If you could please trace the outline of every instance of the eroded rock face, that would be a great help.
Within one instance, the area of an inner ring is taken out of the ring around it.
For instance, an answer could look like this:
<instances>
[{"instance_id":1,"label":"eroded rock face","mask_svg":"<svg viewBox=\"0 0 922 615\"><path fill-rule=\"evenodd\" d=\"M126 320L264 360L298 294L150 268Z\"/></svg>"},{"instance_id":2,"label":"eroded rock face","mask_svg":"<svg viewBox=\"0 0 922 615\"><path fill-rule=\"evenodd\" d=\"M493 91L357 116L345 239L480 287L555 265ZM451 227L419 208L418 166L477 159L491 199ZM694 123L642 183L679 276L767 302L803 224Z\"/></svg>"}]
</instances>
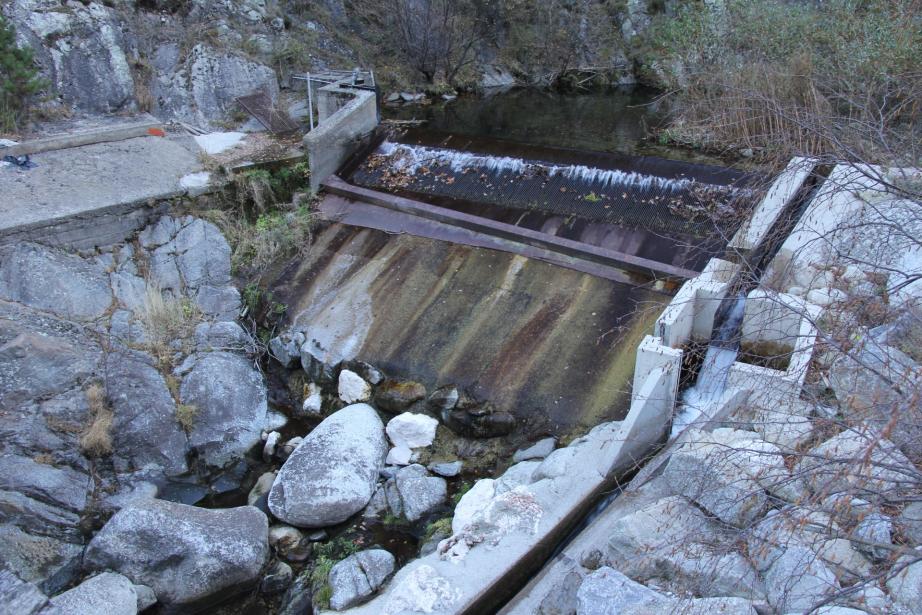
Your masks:
<instances>
[{"instance_id":1,"label":"eroded rock face","mask_svg":"<svg viewBox=\"0 0 922 615\"><path fill-rule=\"evenodd\" d=\"M32 243L22 242L0 249L0 298L21 303L68 318L83 319L99 318L112 305L112 295L107 275L99 265L86 261L78 256Z\"/></svg>"},{"instance_id":2,"label":"eroded rock face","mask_svg":"<svg viewBox=\"0 0 922 615\"><path fill-rule=\"evenodd\" d=\"M69 4L64 11L59 3L56 11L50 3L39 0L14 0L11 7L11 15L19 33L36 52L37 59L55 89L62 94L67 102L87 111L106 113L134 108L134 85L128 57L137 45L115 10L101 3Z\"/></svg>"},{"instance_id":3,"label":"eroded rock face","mask_svg":"<svg viewBox=\"0 0 922 615\"><path fill-rule=\"evenodd\" d=\"M183 380L180 390L181 403L196 407L192 428L189 434L189 444L209 466L222 467L240 458L261 441L259 436L269 421L265 386L260 374L246 357L226 352L215 352L206 354L197 360L192 370Z\"/></svg>"},{"instance_id":4,"label":"eroded rock face","mask_svg":"<svg viewBox=\"0 0 922 615\"><path fill-rule=\"evenodd\" d=\"M113 569L136 583L150 586L160 601L169 604L188 604L219 597L223 598L253 586L258 580L269 553L267 517L251 506L219 510L211 510L153 499L131 504L115 514L90 543L85 554L85 565L98 570Z\"/></svg>"},{"instance_id":5,"label":"eroded rock face","mask_svg":"<svg viewBox=\"0 0 922 615\"><path fill-rule=\"evenodd\" d=\"M165 70L154 83L153 93L158 102L155 113L174 117L191 123L207 126L214 120L225 117L235 104L235 98L264 90L274 101L279 95L278 83L273 69L241 56L219 51L203 43L199 43L183 58L179 58L178 49L174 58L163 58L162 65Z\"/></svg>"},{"instance_id":6,"label":"eroded rock face","mask_svg":"<svg viewBox=\"0 0 922 615\"><path fill-rule=\"evenodd\" d=\"M387 447L383 425L374 409L366 404L355 404L338 411L323 421L306 437L283 465L269 494L269 507L274 515L289 524L301 527L324 527L344 521L367 505L374 492L379 472L383 468Z\"/></svg>"}]
</instances>

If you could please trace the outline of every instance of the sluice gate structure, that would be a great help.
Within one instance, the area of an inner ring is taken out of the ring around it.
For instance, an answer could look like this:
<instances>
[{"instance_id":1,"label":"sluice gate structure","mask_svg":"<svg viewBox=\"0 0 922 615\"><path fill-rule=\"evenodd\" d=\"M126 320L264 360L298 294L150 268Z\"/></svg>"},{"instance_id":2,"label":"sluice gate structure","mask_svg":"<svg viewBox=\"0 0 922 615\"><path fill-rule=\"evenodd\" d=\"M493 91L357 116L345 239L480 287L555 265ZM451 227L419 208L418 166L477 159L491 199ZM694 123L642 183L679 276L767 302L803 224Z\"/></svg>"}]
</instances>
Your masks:
<instances>
[{"instance_id":1,"label":"sluice gate structure","mask_svg":"<svg viewBox=\"0 0 922 615\"><path fill-rule=\"evenodd\" d=\"M323 184L327 191L345 200L327 204L326 215L341 215L360 204L449 225L506 243L505 250L519 244L545 252L546 259L568 267L577 259L585 269L611 278L611 270L622 270L635 284L645 277L668 284L697 276L711 257L722 254L752 203L757 175L734 169L654 158L533 146L498 140L412 129L397 137L380 134ZM359 215L351 215L350 223L361 223ZM414 233L413 224L404 231Z\"/></svg>"}]
</instances>

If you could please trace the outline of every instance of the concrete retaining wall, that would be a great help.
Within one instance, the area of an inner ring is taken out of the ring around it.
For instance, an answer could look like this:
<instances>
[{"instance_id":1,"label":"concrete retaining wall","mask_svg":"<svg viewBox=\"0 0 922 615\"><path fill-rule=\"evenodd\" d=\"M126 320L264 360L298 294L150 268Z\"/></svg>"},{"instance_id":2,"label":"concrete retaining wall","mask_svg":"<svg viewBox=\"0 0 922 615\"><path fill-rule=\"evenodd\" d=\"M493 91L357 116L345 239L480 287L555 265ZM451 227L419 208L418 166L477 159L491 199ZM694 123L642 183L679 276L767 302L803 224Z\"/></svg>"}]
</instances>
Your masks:
<instances>
[{"instance_id":1,"label":"concrete retaining wall","mask_svg":"<svg viewBox=\"0 0 922 615\"><path fill-rule=\"evenodd\" d=\"M654 329L655 335L660 338L665 346L672 348L681 348L691 341L708 342L712 333L714 316L727 292L729 283L740 267L730 262L715 258L710 260L700 275L684 284L656 322Z\"/></svg>"},{"instance_id":2,"label":"concrete retaining wall","mask_svg":"<svg viewBox=\"0 0 922 615\"><path fill-rule=\"evenodd\" d=\"M800 157L795 157L789 163L785 169L775 180L763 199L755 208L749 218L741 227L731 241L728 247L744 253L754 248L764 240L775 226L785 207L797 193L805 181L813 171L816 165L816 160Z\"/></svg>"},{"instance_id":3,"label":"concrete retaining wall","mask_svg":"<svg viewBox=\"0 0 922 615\"><path fill-rule=\"evenodd\" d=\"M303 141L308 157L311 170L311 190L315 193L320 189L322 182L339 168L352 153L357 142L374 130L378 123L378 116L376 96L374 92L355 89L342 89L336 83L319 89L317 102L320 119L319 125L305 136Z\"/></svg>"},{"instance_id":4,"label":"concrete retaining wall","mask_svg":"<svg viewBox=\"0 0 922 615\"><path fill-rule=\"evenodd\" d=\"M737 361L730 367L726 385L726 391L743 390L749 391L761 407L773 407L799 397L807 375L817 335L816 321L823 309L800 298L757 288L748 295L742 326L742 343L770 342L777 345L782 352L790 353L788 367L783 371Z\"/></svg>"},{"instance_id":5,"label":"concrete retaining wall","mask_svg":"<svg viewBox=\"0 0 922 615\"><path fill-rule=\"evenodd\" d=\"M0 245L29 241L72 249L83 250L120 243L142 228L170 211L174 198L179 198L185 193L179 192L174 195L152 201L130 202L60 218L15 228L0 234Z\"/></svg>"}]
</instances>

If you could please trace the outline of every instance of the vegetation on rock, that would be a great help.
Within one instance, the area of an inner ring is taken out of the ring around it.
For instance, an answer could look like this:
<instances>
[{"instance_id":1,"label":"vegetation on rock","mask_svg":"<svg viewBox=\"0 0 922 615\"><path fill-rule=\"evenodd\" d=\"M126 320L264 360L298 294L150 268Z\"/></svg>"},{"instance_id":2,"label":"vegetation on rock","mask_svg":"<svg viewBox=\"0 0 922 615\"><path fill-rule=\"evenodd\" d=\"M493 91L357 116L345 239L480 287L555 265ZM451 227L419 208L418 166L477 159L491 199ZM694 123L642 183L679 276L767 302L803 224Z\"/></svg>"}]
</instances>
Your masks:
<instances>
[{"instance_id":1,"label":"vegetation on rock","mask_svg":"<svg viewBox=\"0 0 922 615\"><path fill-rule=\"evenodd\" d=\"M0 14L0 131L7 132L13 131L27 115L32 98L44 87L45 83L40 77L34 64L33 53L30 48L17 46L14 27Z\"/></svg>"}]
</instances>

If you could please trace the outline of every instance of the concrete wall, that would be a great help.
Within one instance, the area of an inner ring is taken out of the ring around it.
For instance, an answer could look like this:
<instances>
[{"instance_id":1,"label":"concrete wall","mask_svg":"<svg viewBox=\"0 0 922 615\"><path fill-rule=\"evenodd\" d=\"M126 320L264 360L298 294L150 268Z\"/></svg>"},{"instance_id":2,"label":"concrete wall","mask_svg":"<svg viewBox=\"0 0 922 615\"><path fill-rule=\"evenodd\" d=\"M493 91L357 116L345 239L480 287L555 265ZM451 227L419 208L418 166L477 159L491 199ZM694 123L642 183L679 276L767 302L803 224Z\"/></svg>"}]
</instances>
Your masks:
<instances>
[{"instance_id":1,"label":"concrete wall","mask_svg":"<svg viewBox=\"0 0 922 615\"><path fill-rule=\"evenodd\" d=\"M724 260L714 258L710 260L700 275L684 284L657 321L653 333L661 339L663 344L672 348L681 348L690 341L707 342L712 334L714 316L728 290L728 284L738 270L739 266Z\"/></svg>"},{"instance_id":2,"label":"concrete wall","mask_svg":"<svg viewBox=\"0 0 922 615\"><path fill-rule=\"evenodd\" d=\"M319 89L317 102L321 123L304 137L304 145L307 152L311 171L311 190L316 193L320 188L322 181L334 173L353 152L356 144L360 139L374 130L379 120L375 93L367 90L342 90L335 84Z\"/></svg>"},{"instance_id":3,"label":"concrete wall","mask_svg":"<svg viewBox=\"0 0 922 615\"><path fill-rule=\"evenodd\" d=\"M354 90L343 90L334 85L332 86L326 86L318 90L316 101L318 112L318 122L322 123L326 121L340 109L347 105L354 97Z\"/></svg>"},{"instance_id":4,"label":"concrete wall","mask_svg":"<svg viewBox=\"0 0 922 615\"><path fill-rule=\"evenodd\" d=\"M728 247L743 252L751 250L761 243L771 232L784 208L794 196L815 168L817 162L807 158L797 157L792 159L785 169L775 180L763 199L756 207L750 217L741 227L731 241Z\"/></svg>"},{"instance_id":5,"label":"concrete wall","mask_svg":"<svg viewBox=\"0 0 922 615\"><path fill-rule=\"evenodd\" d=\"M797 297L756 288L748 297L742 325L742 339L744 343L766 341L782 345L790 353L788 367L783 371L737 361L730 367L726 385L726 391L743 390L750 391L753 403L768 408L790 403L799 397L807 375L817 335L816 321L823 309Z\"/></svg>"},{"instance_id":6,"label":"concrete wall","mask_svg":"<svg viewBox=\"0 0 922 615\"><path fill-rule=\"evenodd\" d=\"M131 202L46 221L3 231L0 235L0 245L29 241L72 249L82 250L121 243L134 233L170 211L174 200L166 197L155 201ZM177 193L174 199L180 199L183 193Z\"/></svg>"}]
</instances>

